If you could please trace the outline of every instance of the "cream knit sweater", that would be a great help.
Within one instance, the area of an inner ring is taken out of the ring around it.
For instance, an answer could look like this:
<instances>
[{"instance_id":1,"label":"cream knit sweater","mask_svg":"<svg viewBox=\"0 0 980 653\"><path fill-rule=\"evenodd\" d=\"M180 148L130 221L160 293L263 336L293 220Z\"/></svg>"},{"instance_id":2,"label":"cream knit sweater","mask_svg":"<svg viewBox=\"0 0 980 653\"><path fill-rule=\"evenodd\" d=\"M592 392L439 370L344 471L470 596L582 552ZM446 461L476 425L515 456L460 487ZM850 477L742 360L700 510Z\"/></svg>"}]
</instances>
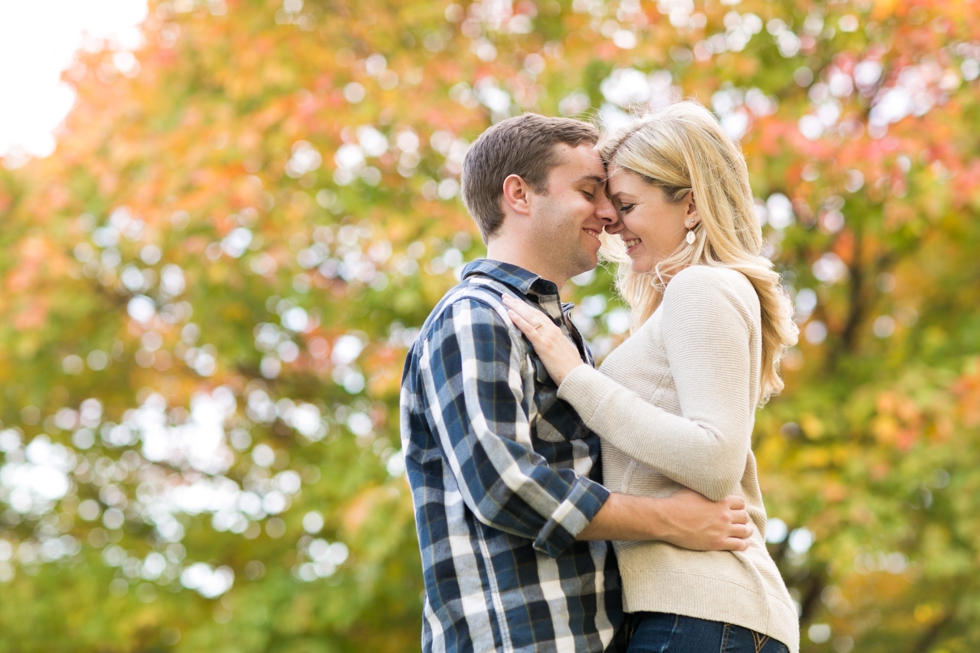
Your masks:
<instances>
[{"instance_id":1,"label":"cream knit sweater","mask_svg":"<svg viewBox=\"0 0 980 653\"><path fill-rule=\"evenodd\" d=\"M611 490L634 495L668 497L684 485L716 501L731 493L743 496L755 528L746 552L695 552L660 542L615 542L622 577L626 610L671 613L734 624L760 632L785 644L794 653L799 649L798 613L764 542L766 517L750 443L759 392L761 349L761 323L759 299L749 279L734 270L692 265L670 280L659 309L623 344L609 355L598 372L586 365L576 367L560 384L559 397L574 406L586 424L602 438L604 484Z\"/></svg>"}]
</instances>

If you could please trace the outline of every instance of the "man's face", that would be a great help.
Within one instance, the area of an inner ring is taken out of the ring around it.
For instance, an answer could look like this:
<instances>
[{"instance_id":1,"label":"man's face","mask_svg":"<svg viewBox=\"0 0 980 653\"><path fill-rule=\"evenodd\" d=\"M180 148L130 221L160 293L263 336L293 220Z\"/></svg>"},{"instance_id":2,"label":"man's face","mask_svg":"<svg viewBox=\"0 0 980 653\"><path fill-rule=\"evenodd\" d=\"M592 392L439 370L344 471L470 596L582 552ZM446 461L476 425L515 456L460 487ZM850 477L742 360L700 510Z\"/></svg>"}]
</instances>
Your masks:
<instances>
[{"instance_id":1,"label":"man's face","mask_svg":"<svg viewBox=\"0 0 980 653\"><path fill-rule=\"evenodd\" d=\"M597 253L600 246L599 235L605 226L616 222L616 213L605 192L605 169L599 154L593 146L584 144L574 148L563 144L558 144L562 163L549 171L546 188L540 194L533 191L529 194L531 226L531 236L542 259L542 269L550 270L554 281L561 283L566 279L591 269L597 265Z\"/></svg>"}]
</instances>

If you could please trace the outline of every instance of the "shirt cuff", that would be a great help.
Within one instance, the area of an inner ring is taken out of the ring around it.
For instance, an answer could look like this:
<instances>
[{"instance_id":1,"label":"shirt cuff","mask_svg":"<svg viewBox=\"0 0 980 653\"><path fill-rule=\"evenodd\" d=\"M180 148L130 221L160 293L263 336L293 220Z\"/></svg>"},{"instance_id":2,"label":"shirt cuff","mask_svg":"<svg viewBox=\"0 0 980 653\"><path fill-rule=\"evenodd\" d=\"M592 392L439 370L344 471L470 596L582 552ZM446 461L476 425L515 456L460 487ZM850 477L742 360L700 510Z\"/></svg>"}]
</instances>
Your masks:
<instances>
[{"instance_id":1,"label":"shirt cuff","mask_svg":"<svg viewBox=\"0 0 980 653\"><path fill-rule=\"evenodd\" d=\"M539 533L533 544L533 548L554 559L565 551L574 543L577 536L590 523L609 497L610 491L603 486L583 476L576 480L570 491L552 514Z\"/></svg>"}]
</instances>

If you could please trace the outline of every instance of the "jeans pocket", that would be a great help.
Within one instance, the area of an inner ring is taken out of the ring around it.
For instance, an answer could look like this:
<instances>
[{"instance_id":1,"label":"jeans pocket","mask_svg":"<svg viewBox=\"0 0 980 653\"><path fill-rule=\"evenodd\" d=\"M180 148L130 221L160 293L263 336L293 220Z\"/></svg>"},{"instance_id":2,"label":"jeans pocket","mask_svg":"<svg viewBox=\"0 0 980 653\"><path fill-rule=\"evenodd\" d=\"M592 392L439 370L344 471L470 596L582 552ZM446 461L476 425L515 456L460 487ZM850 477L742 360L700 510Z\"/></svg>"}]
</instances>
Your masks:
<instances>
[{"instance_id":1,"label":"jeans pocket","mask_svg":"<svg viewBox=\"0 0 980 653\"><path fill-rule=\"evenodd\" d=\"M721 645L720 649L721 653L788 653L782 643L772 639L768 636L746 628L726 623L723 628Z\"/></svg>"}]
</instances>

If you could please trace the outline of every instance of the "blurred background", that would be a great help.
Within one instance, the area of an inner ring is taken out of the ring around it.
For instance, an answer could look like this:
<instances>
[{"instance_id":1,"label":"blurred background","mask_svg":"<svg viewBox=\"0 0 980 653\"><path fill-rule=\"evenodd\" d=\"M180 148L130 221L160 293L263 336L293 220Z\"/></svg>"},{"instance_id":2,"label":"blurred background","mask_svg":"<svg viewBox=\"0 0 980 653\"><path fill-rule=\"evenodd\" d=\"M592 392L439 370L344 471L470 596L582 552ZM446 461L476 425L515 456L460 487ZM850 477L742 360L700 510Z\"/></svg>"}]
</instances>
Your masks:
<instances>
[{"instance_id":1,"label":"blurred background","mask_svg":"<svg viewBox=\"0 0 980 653\"><path fill-rule=\"evenodd\" d=\"M613 126L629 111L695 97L713 110L746 155L768 248L795 302L802 338L783 363L787 390L759 412L754 444L770 518L767 539L800 608L804 652L963 652L980 650L980 212L980 4L968 1L666 0L388 0L49 0L31 3L0 2L0 459L0 651L400 652L419 650L422 581L396 419L403 356L431 307L484 248L458 197L460 165L469 143L493 122L527 111L594 119ZM600 358L625 337L628 315L611 290L611 271L602 267L572 280L564 290Z\"/></svg>"}]
</instances>

